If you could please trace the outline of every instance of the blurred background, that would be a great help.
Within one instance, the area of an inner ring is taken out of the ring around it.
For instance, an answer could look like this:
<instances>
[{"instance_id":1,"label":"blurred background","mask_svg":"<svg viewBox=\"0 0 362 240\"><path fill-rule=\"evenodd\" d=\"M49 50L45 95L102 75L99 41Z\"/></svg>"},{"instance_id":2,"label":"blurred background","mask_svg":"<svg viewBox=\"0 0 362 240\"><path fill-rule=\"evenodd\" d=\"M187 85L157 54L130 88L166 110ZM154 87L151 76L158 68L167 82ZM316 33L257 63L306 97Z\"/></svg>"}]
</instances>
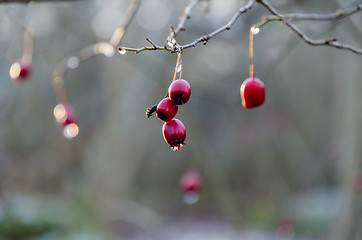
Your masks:
<instances>
[{"instance_id":1,"label":"blurred background","mask_svg":"<svg viewBox=\"0 0 362 240\"><path fill-rule=\"evenodd\" d=\"M257 23L267 12L259 5L240 17L231 30L214 37L206 46L201 45L183 52L183 76L192 86L191 100L179 109L177 117L186 125L188 146L174 153L162 138L162 122L155 117L146 120L145 110L162 100L173 76L177 55L162 51L119 54L109 57L100 55L83 62L66 74L65 83L70 101L78 115L79 135L73 139L66 139L54 121L53 109L57 102L52 83L53 71L64 58L75 54L88 45L109 39L125 13L129 0L90 0L86 1L53 1L31 4L0 4L0 239L70 239L74 240L113 239L148 240L204 240L335 239L362 239L362 174L361 170L362 116L362 56L329 47L314 47L306 44L280 22L268 23L255 38L255 75L265 83L267 95L265 105L249 111L241 106L239 87L249 73L248 38L251 25ZM138 48L148 44L146 36L159 45L164 45L171 24L175 26L188 1L147 0L142 2L120 45ZM247 2L235 0L212 1L199 3L193 11L184 31L177 38L178 44L186 44L224 25ZM362 12L337 22L306 22L297 24L306 34L315 39L332 37L361 48L362 32ZM272 4L282 13L330 13L341 7L351 7L355 0L271 0ZM9 67L22 56L24 28L31 28L34 32L33 74L25 83L14 83L9 76ZM181 175L191 170L199 172L203 183L199 201L191 205L185 203L179 185Z\"/></svg>"}]
</instances>

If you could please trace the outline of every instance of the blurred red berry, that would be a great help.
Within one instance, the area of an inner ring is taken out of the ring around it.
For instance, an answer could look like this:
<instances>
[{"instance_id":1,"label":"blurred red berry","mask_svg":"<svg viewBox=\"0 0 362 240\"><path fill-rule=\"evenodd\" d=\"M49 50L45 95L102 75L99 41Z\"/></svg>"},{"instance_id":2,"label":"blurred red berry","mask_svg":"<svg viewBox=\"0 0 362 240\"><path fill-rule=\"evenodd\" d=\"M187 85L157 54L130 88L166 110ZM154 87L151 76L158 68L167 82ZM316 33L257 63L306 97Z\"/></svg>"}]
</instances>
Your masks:
<instances>
[{"instance_id":1,"label":"blurred red berry","mask_svg":"<svg viewBox=\"0 0 362 240\"><path fill-rule=\"evenodd\" d=\"M276 230L277 234L284 236L293 235L295 231L295 223L294 219L288 218L283 218L278 221Z\"/></svg>"},{"instance_id":2,"label":"blurred red berry","mask_svg":"<svg viewBox=\"0 0 362 240\"><path fill-rule=\"evenodd\" d=\"M61 103L63 104L58 104L54 109L53 113L57 123L62 128L63 134L66 138L70 139L75 137L77 136L79 132L79 128L77 124L76 123L76 116L75 112L73 108L70 104L66 103Z\"/></svg>"},{"instance_id":3,"label":"blurred red berry","mask_svg":"<svg viewBox=\"0 0 362 240\"><path fill-rule=\"evenodd\" d=\"M76 122L76 115L74 109L70 104L66 103L61 103L63 104L58 104L54 109L53 113L57 123L61 126L64 127L68 125Z\"/></svg>"},{"instance_id":4,"label":"blurred red berry","mask_svg":"<svg viewBox=\"0 0 362 240\"><path fill-rule=\"evenodd\" d=\"M202 182L199 173L193 171L189 171L183 175L180 181L180 187L183 192L198 192L201 188Z\"/></svg>"},{"instance_id":5,"label":"blurred red berry","mask_svg":"<svg viewBox=\"0 0 362 240\"><path fill-rule=\"evenodd\" d=\"M190 85L186 80L180 79L179 80L175 80L169 87L168 92L170 100L174 101L177 105L182 105L186 103L190 98L191 94L191 89Z\"/></svg>"},{"instance_id":6,"label":"blurred red berry","mask_svg":"<svg viewBox=\"0 0 362 240\"><path fill-rule=\"evenodd\" d=\"M243 106L248 109L257 107L263 104L265 100L265 87L263 83L260 79L256 78L252 79L250 78L246 78L248 79L245 79L241 86L240 91Z\"/></svg>"},{"instance_id":7,"label":"blurred red berry","mask_svg":"<svg viewBox=\"0 0 362 240\"><path fill-rule=\"evenodd\" d=\"M184 143L186 136L186 131L185 127L181 121L177 119L173 119L163 124L163 136L166 142L171 146L172 150L177 151L181 149L184 144Z\"/></svg>"},{"instance_id":8,"label":"blurred red berry","mask_svg":"<svg viewBox=\"0 0 362 240\"><path fill-rule=\"evenodd\" d=\"M10 76L13 80L18 82L22 82L28 78L31 74L32 70L32 68L31 64L26 64L20 61L12 64L12 65L9 72Z\"/></svg>"},{"instance_id":9,"label":"blurred red berry","mask_svg":"<svg viewBox=\"0 0 362 240\"><path fill-rule=\"evenodd\" d=\"M157 117L162 120L166 122L172 120L177 113L178 109L178 107L175 102L171 100L168 98L164 98L164 99L160 101L157 107L156 112Z\"/></svg>"}]
</instances>

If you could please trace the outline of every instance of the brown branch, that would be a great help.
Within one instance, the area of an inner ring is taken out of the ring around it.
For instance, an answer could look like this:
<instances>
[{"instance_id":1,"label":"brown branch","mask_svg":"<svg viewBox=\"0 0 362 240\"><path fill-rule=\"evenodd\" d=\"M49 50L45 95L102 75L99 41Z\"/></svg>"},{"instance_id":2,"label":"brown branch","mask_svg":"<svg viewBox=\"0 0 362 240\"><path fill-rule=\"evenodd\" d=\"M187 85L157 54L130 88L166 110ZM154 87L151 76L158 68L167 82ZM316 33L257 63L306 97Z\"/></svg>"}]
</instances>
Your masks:
<instances>
[{"instance_id":1,"label":"brown branch","mask_svg":"<svg viewBox=\"0 0 362 240\"><path fill-rule=\"evenodd\" d=\"M292 17L288 19L277 11L274 7L264 0L255 0L262 5L272 14L279 19L273 19L276 20L281 21L293 31L301 38L307 43L314 46L322 46L322 45L335 47L336 48L348 50L354 53L358 54L362 54L362 49L357 48L348 44L343 43L339 42L336 38L332 38L319 40L314 40L309 37L301 30L296 26L290 22L291 19L298 20L298 18L294 18ZM342 10L337 10L337 12L333 14L322 14L318 16L317 14L309 15L305 15L304 19L303 19L303 15L299 14L299 20L327 20L338 19L345 17L354 13L361 10L361 3L353 8ZM274 20L272 19L268 20L265 20L264 23L258 25L261 26L268 22Z\"/></svg>"},{"instance_id":2,"label":"brown branch","mask_svg":"<svg viewBox=\"0 0 362 240\"><path fill-rule=\"evenodd\" d=\"M280 15L285 19L289 19L293 21L301 21L301 20L305 21L309 20L316 21L322 21L339 20L346 17L351 15L361 10L362 10L362 4L358 4L358 5L345 9L338 9L336 12L327 14L292 14Z\"/></svg>"},{"instance_id":3,"label":"brown branch","mask_svg":"<svg viewBox=\"0 0 362 240\"><path fill-rule=\"evenodd\" d=\"M227 30L230 30L233 25L236 21L242 14L246 12L252 8L255 2L255 0L250 0L246 5L238 10L238 11L227 24L211 33L210 33L195 40L194 42L181 46L181 49L186 49L192 47L194 47L201 42L205 44L213 37Z\"/></svg>"},{"instance_id":4,"label":"brown branch","mask_svg":"<svg viewBox=\"0 0 362 240\"><path fill-rule=\"evenodd\" d=\"M114 31L112 36L109 42L114 48L119 44L129 24L133 18L139 6L139 1L141 0L133 0L129 5L123 18L122 18L120 26Z\"/></svg>"},{"instance_id":5,"label":"brown branch","mask_svg":"<svg viewBox=\"0 0 362 240\"><path fill-rule=\"evenodd\" d=\"M171 32L169 36L171 38L175 38L180 31L184 31L185 29L185 24L187 20L191 18L191 12L194 7L200 2L203 0L191 0L190 4L186 7L183 13L179 18L180 20L176 29L171 28Z\"/></svg>"},{"instance_id":6,"label":"brown branch","mask_svg":"<svg viewBox=\"0 0 362 240\"><path fill-rule=\"evenodd\" d=\"M194 47L201 42L205 44L213 37L227 30L230 30L233 25L241 15L251 9L254 4L256 0L250 0L244 7L240 8L236 14L232 18L229 22L220 28L208 34L201 37L190 43L185 45L181 45L181 46L176 43L174 47L170 47L166 45L162 47L154 44L152 47L133 48L125 47L119 47L118 50L121 51L123 50L130 51L137 53L147 50L164 50L168 51L172 53L178 52L188 48ZM188 15L194 5L201 0L193 0L186 8L181 18L180 22L178 26L181 26L180 30L185 22L182 21L186 21ZM171 35L166 39L175 39L171 36L174 36L178 33L179 30L171 28ZM186 11L186 16L185 14Z\"/></svg>"},{"instance_id":7,"label":"brown branch","mask_svg":"<svg viewBox=\"0 0 362 240\"><path fill-rule=\"evenodd\" d=\"M271 21L281 21L296 33L307 43L311 45L318 46L325 45L347 50L351 51L357 54L362 54L362 49L340 42L336 38L332 38L321 40L314 40L310 38L290 21L306 21L310 20L317 21L324 21L339 20L362 10L362 3L346 9L338 9L336 12L327 14L290 14L282 15L272 6L266 0L250 0L245 6L239 9L237 13L233 16L229 22L220 28L208 34L203 36L188 44L182 45L178 45L177 42L173 48L166 45L162 47L154 44L150 47L135 48L119 47L119 51L123 50L136 52L137 53L148 50L165 50L173 53L181 51L188 48L196 47L197 44L201 43L205 44L213 37L227 30L230 30L233 25L241 15L251 9L256 2L257 2L264 6L273 16L264 17L263 21L253 26L256 27L260 27ZM171 27L169 39L176 36L183 27L192 9L200 0L192 0L190 4L185 9L184 13L181 15L179 24L176 30Z\"/></svg>"},{"instance_id":8,"label":"brown branch","mask_svg":"<svg viewBox=\"0 0 362 240\"><path fill-rule=\"evenodd\" d=\"M146 46L139 48L134 48L126 47L122 46L118 47L118 51L122 54L126 53L127 51L134 52L137 54L143 51L161 50L163 50L168 51L172 53L176 52L174 49L170 48L165 45L163 46L159 46L154 43L147 37L146 36L146 40L151 43L152 46L148 47Z\"/></svg>"},{"instance_id":9,"label":"brown branch","mask_svg":"<svg viewBox=\"0 0 362 240\"><path fill-rule=\"evenodd\" d=\"M118 47L118 51L122 54L126 53L127 51L134 52L137 54L143 51L161 50L165 50L170 52L172 53L179 52L180 50L179 46L176 41L175 38L177 36L180 31L185 30L185 24L188 19L190 19L192 10L201 0L191 0L191 2L185 8L182 14L179 18L180 19L178 25L176 29L173 28L175 27L170 26L170 33L166 40L167 45L162 46L158 46L154 43L147 37L146 38L147 41L151 43L151 47L146 46L139 48L132 48L121 46Z\"/></svg>"},{"instance_id":10,"label":"brown branch","mask_svg":"<svg viewBox=\"0 0 362 240\"><path fill-rule=\"evenodd\" d=\"M80 62L84 61L94 56L102 54L109 57L113 55L116 50L114 49L119 43L123 37L125 32L127 28L134 16L140 4L141 0L132 0L129 5L124 16L123 17L120 25L113 33L111 39L107 42L99 42L88 46L82 49L77 53L75 55L64 58L58 65L55 69L53 75L53 85L57 95L58 101L62 102L67 100L67 96L64 84L64 77L68 70L77 67ZM75 65L73 66L68 63L71 61L75 61Z\"/></svg>"},{"instance_id":11,"label":"brown branch","mask_svg":"<svg viewBox=\"0 0 362 240\"><path fill-rule=\"evenodd\" d=\"M46 2L65 2L78 1L76 0L0 0L0 4L7 3L23 3L27 4L31 3Z\"/></svg>"}]
</instances>

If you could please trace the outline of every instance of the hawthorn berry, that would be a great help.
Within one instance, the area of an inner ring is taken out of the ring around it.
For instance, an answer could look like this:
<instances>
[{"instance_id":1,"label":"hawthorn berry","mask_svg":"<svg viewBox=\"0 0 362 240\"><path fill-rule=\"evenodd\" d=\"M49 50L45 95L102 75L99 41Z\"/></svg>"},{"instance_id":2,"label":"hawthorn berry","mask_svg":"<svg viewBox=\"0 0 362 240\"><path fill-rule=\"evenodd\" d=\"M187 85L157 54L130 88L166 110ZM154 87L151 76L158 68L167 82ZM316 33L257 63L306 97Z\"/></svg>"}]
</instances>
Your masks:
<instances>
[{"instance_id":1,"label":"hawthorn berry","mask_svg":"<svg viewBox=\"0 0 362 240\"><path fill-rule=\"evenodd\" d=\"M190 85L187 81L183 79L178 79L180 80L175 80L169 87L168 92L170 100L174 101L177 105L182 105L186 103L190 98L191 94L191 89Z\"/></svg>"},{"instance_id":2,"label":"hawthorn berry","mask_svg":"<svg viewBox=\"0 0 362 240\"><path fill-rule=\"evenodd\" d=\"M260 79L256 78L249 78L245 79L241 86L240 91L242 103L243 106L248 109L257 107L263 104L265 100L265 88L264 84Z\"/></svg>"},{"instance_id":3,"label":"hawthorn berry","mask_svg":"<svg viewBox=\"0 0 362 240\"><path fill-rule=\"evenodd\" d=\"M67 138L73 138L77 136L79 132L79 129L77 124L76 123L76 116L75 112L73 108L70 104L66 103L61 103L63 104L58 104L54 109L53 113L56 121L63 131L63 135Z\"/></svg>"},{"instance_id":4,"label":"hawthorn berry","mask_svg":"<svg viewBox=\"0 0 362 240\"><path fill-rule=\"evenodd\" d=\"M172 150L177 151L181 149L184 144L184 142L186 138L186 131L185 127L181 121L175 118L163 124L163 136L166 142L170 145Z\"/></svg>"},{"instance_id":5,"label":"hawthorn berry","mask_svg":"<svg viewBox=\"0 0 362 240\"><path fill-rule=\"evenodd\" d=\"M199 173L193 171L189 171L183 175L180 181L180 187L183 192L199 192L199 191L201 188L202 182Z\"/></svg>"},{"instance_id":6,"label":"hawthorn berry","mask_svg":"<svg viewBox=\"0 0 362 240\"><path fill-rule=\"evenodd\" d=\"M58 124L59 124L64 127L65 126L69 124L77 122L76 121L76 117L75 112L73 108L70 104L66 103L63 103L56 105L53 112L55 118Z\"/></svg>"},{"instance_id":7,"label":"hawthorn berry","mask_svg":"<svg viewBox=\"0 0 362 240\"><path fill-rule=\"evenodd\" d=\"M11 67L9 72L10 76L13 80L18 82L22 82L29 77L32 71L32 67L31 64L27 64L21 61L20 61L13 63Z\"/></svg>"},{"instance_id":8,"label":"hawthorn berry","mask_svg":"<svg viewBox=\"0 0 362 240\"><path fill-rule=\"evenodd\" d=\"M295 220L291 218L283 218L279 220L277 224L276 231L278 235L287 236L289 236L294 235L295 231Z\"/></svg>"},{"instance_id":9,"label":"hawthorn berry","mask_svg":"<svg viewBox=\"0 0 362 240\"><path fill-rule=\"evenodd\" d=\"M156 110L156 114L158 118L166 122L172 120L177 113L178 109L178 105L176 105L176 103L168 98L165 98L161 100L157 106Z\"/></svg>"}]
</instances>

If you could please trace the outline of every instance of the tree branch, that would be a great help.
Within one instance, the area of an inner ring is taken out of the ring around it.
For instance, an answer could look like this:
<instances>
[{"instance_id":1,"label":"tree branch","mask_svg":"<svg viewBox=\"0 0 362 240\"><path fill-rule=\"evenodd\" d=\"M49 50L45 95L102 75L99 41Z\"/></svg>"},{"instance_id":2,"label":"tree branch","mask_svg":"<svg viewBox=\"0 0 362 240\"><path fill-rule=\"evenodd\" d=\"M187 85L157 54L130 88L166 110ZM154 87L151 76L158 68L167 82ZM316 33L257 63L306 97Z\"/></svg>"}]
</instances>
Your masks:
<instances>
[{"instance_id":1,"label":"tree branch","mask_svg":"<svg viewBox=\"0 0 362 240\"><path fill-rule=\"evenodd\" d=\"M122 19L119 27L115 29L110 40L107 42L99 42L88 46L82 49L76 54L72 56L68 56L61 61L55 69L53 75L53 85L57 95L58 101L62 102L67 100L67 96L64 84L64 77L67 71L70 69L76 68L81 62L86 60L94 56L102 54L109 57L115 54L115 48L119 43L123 37L125 32L127 28L134 16L140 4L141 0L132 0L128 6L125 14Z\"/></svg>"},{"instance_id":2,"label":"tree branch","mask_svg":"<svg viewBox=\"0 0 362 240\"><path fill-rule=\"evenodd\" d=\"M9 3L22 3L27 4L31 3L46 2L63 2L78 1L76 0L0 0L0 4Z\"/></svg>"},{"instance_id":3,"label":"tree branch","mask_svg":"<svg viewBox=\"0 0 362 240\"><path fill-rule=\"evenodd\" d=\"M238 11L227 24L211 33L208 34L197 39L194 42L181 46L182 51L184 49L186 49L192 47L194 47L201 42L202 42L205 44L213 37L227 30L230 30L233 25L240 16L244 13L251 9L255 3L255 0L250 0L246 5L238 10Z\"/></svg>"},{"instance_id":4,"label":"tree branch","mask_svg":"<svg viewBox=\"0 0 362 240\"><path fill-rule=\"evenodd\" d=\"M357 5L353 8L342 10L337 10L337 12L333 14L325 14L317 15L319 14L306 15L298 14L285 17L285 15L281 15L274 7L264 0L255 0L262 5L272 14L278 18L272 18L268 20L267 19L263 22L258 25L260 26L265 25L267 22L275 20L281 21L293 31L301 38L307 43L314 46L322 46L320 45L330 46L341 49L345 49L357 54L362 54L362 49L357 48L348 44L343 43L339 42L336 38L332 38L319 40L314 40L310 38L304 33L296 26L290 22L292 19L297 20L330 20L335 19L337 20L352 14L360 10L362 5L362 4Z\"/></svg>"},{"instance_id":5,"label":"tree branch","mask_svg":"<svg viewBox=\"0 0 362 240\"><path fill-rule=\"evenodd\" d=\"M187 20L191 18L191 12L194 7L200 2L203 0L192 0L188 6L185 9L183 13L179 18L180 20L176 29L173 29L173 27L171 27L171 32L169 36L171 38L175 38L180 31L184 31L185 29L185 24Z\"/></svg>"},{"instance_id":6,"label":"tree branch","mask_svg":"<svg viewBox=\"0 0 362 240\"><path fill-rule=\"evenodd\" d=\"M167 46L161 47L154 44L152 47L132 48L119 46L118 51L131 51L137 53L147 50L164 50L168 51L172 53L178 52L188 48L194 47L201 42L205 44L213 37L227 30L230 30L232 26L241 15L251 9L254 4L255 4L255 0L250 0L246 5L238 10L238 11L227 24L216 30L208 34L203 36L188 44L184 45L180 45L175 44L175 46L171 47ZM186 7L184 12L181 16L180 22L176 30L172 31L173 29L171 27L171 33L167 40L174 39L172 36L176 36L178 32L182 29L192 9L200 0L192 0L192 2Z\"/></svg>"},{"instance_id":7,"label":"tree branch","mask_svg":"<svg viewBox=\"0 0 362 240\"><path fill-rule=\"evenodd\" d=\"M327 14L292 14L280 15L285 19L289 19L292 21L299 21L303 20L303 21L307 20L318 21L322 21L339 20L346 17L351 15L361 10L362 10L362 4L358 4L358 5L345 9L338 9L336 12Z\"/></svg>"}]
</instances>

